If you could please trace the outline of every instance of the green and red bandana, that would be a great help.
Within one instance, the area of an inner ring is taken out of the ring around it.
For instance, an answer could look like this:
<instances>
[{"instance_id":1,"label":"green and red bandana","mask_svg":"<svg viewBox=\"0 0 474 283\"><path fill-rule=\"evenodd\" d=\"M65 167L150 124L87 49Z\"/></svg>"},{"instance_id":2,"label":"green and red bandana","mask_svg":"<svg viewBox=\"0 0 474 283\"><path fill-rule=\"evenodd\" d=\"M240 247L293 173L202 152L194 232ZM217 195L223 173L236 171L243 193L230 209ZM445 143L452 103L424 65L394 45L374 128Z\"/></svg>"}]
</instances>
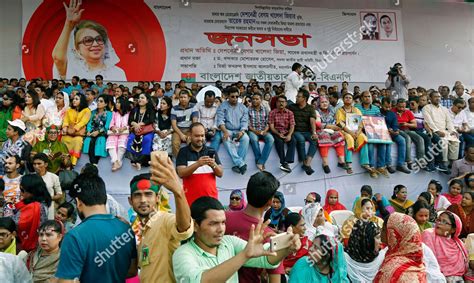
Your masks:
<instances>
[{"instance_id":1,"label":"green and red bandana","mask_svg":"<svg viewBox=\"0 0 474 283\"><path fill-rule=\"evenodd\" d=\"M150 180L146 179L142 179L136 182L131 185L131 194L138 190L144 191L145 190L151 190L155 192L156 193L158 193L160 186L156 184L153 184Z\"/></svg>"}]
</instances>

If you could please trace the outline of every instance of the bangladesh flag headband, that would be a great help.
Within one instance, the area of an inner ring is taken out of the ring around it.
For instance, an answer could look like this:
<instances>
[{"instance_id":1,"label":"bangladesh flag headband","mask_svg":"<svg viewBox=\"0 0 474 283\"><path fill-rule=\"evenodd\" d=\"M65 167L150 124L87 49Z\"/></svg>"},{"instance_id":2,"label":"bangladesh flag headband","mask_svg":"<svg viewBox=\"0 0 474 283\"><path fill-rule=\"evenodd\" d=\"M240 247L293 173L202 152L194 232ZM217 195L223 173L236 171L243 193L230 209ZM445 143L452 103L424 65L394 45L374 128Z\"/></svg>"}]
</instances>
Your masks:
<instances>
[{"instance_id":1,"label":"bangladesh flag headband","mask_svg":"<svg viewBox=\"0 0 474 283\"><path fill-rule=\"evenodd\" d=\"M132 195L135 191L140 190L144 191L145 190L151 190L155 192L156 193L158 193L160 186L152 183L150 180L146 179L142 179L132 184L131 189L131 193Z\"/></svg>"}]
</instances>

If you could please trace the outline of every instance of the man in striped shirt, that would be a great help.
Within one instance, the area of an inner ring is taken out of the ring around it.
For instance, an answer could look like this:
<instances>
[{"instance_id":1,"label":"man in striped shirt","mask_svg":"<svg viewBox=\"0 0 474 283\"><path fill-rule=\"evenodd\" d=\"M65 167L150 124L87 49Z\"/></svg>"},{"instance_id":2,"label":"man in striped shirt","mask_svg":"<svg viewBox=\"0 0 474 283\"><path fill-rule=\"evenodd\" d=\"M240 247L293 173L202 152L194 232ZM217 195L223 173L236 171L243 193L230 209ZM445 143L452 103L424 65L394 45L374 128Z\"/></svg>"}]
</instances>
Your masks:
<instances>
[{"instance_id":1,"label":"man in striped shirt","mask_svg":"<svg viewBox=\"0 0 474 283\"><path fill-rule=\"evenodd\" d=\"M194 104L189 102L190 97L190 93L186 90L181 90L179 97L179 104L173 107L171 111L171 124L173 129L172 140L172 150L173 156L177 156L182 142L187 142L189 135L189 127L193 122L197 122L198 116L198 112L194 108Z\"/></svg>"},{"instance_id":2,"label":"man in striped shirt","mask_svg":"<svg viewBox=\"0 0 474 283\"><path fill-rule=\"evenodd\" d=\"M262 107L262 95L259 93L254 93L252 96L252 104L249 110L249 129L248 133L250 141L251 146L255 156L256 164L257 168L261 171L265 170L265 163L267 160L273 146L274 140L273 136L270 134L268 121L269 111L264 107ZM260 148L259 139L264 139L264 145L263 152Z\"/></svg>"}]
</instances>

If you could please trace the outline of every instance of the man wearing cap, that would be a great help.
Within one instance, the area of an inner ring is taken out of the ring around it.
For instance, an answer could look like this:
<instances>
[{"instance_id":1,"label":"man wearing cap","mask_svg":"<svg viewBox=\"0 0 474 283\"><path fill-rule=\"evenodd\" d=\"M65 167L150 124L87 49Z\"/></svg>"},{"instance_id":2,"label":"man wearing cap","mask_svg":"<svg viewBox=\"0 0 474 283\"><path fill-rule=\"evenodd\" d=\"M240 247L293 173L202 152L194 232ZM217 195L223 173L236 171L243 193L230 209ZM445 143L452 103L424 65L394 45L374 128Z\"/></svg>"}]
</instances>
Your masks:
<instances>
[{"instance_id":1,"label":"man wearing cap","mask_svg":"<svg viewBox=\"0 0 474 283\"><path fill-rule=\"evenodd\" d=\"M132 227L137 237L139 265L141 267L140 278L141 282L176 282L172 270L171 256L180 244L180 242L192 236L194 231L190 213L190 209L187 203L183 188L174 168L173 163L168 159L168 163L151 161L151 174L142 174L134 177L130 183L131 195L129 198L129 202L138 216ZM176 214L159 211L157 205L160 200L159 195L160 186L155 183L163 185L174 194Z\"/></svg>"},{"instance_id":2,"label":"man wearing cap","mask_svg":"<svg viewBox=\"0 0 474 283\"><path fill-rule=\"evenodd\" d=\"M21 159L25 159L26 157L22 155L23 148L29 144L21 138L25 134L26 128L25 123L19 119L12 121L8 121L8 125L6 131L7 140L3 145L2 149L0 152L0 176L4 176L4 158L8 156L18 155Z\"/></svg>"}]
</instances>

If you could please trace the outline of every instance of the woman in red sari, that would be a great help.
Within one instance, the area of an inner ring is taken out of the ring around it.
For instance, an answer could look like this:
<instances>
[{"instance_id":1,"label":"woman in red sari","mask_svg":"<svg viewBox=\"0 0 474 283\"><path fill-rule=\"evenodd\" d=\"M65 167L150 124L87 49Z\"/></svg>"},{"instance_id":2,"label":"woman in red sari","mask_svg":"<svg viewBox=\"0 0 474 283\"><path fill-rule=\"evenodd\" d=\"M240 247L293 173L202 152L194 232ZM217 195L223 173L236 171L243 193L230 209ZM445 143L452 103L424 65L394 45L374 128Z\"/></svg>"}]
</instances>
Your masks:
<instances>
[{"instance_id":1,"label":"woman in red sari","mask_svg":"<svg viewBox=\"0 0 474 283\"><path fill-rule=\"evenodd\" d=\"M38 175L34 174L30 174L23 176L20 184L21 198L22 199L16 206L16 212L13 219L17 226L17 234L21 244L21 248L27 252L29 252L35 249L38 241L38 229L41 223L47 220L48 213L48 209L52 201L51 197L42 178Z\"/></svg>"},{"instance_id":2,"label":"woman in red sari","mask_svg":"<svg viewBox=\"0 0 474 283\"><path fill-rule=\"evenodd\" d=\"M462 196L461 204L453 204L449 206L447 210L457 215L461 220L462 224L462 228L461 232L459 236L461 238L466 238L469 233L474 233L474 192L465 192Z\"/></svg>"},{"instance_id":3,"label":"woman in red sari","mask_svg":"<svg viewBox=\"0 0 474 283\"><path fill-rule=\"evenodd\" d=\"M409 216L404 214L395 212L389 216L387 223L386 232L382 230L382 240L388 244L388 249L383 262L375 278L374 282L379 283L385 283L389 282L406 283L427 282L425 270L425 266L423 262L423 253L421 233L415 220Z\"/></svg>"},{"instance_id":4,"label":"woman in red sari","mask_svg":"<svg viewBox=\"0 0 474 283\"><path fill-rule=\"evenodd\" d=\"M333 211L340 210L347 210L346 207L339 202L339 197L338 193L335 189L331 189L329 190L328 190L326 195L325 204L323 208L325 212L329 214Z\"/></svg>"}]
</instances>

